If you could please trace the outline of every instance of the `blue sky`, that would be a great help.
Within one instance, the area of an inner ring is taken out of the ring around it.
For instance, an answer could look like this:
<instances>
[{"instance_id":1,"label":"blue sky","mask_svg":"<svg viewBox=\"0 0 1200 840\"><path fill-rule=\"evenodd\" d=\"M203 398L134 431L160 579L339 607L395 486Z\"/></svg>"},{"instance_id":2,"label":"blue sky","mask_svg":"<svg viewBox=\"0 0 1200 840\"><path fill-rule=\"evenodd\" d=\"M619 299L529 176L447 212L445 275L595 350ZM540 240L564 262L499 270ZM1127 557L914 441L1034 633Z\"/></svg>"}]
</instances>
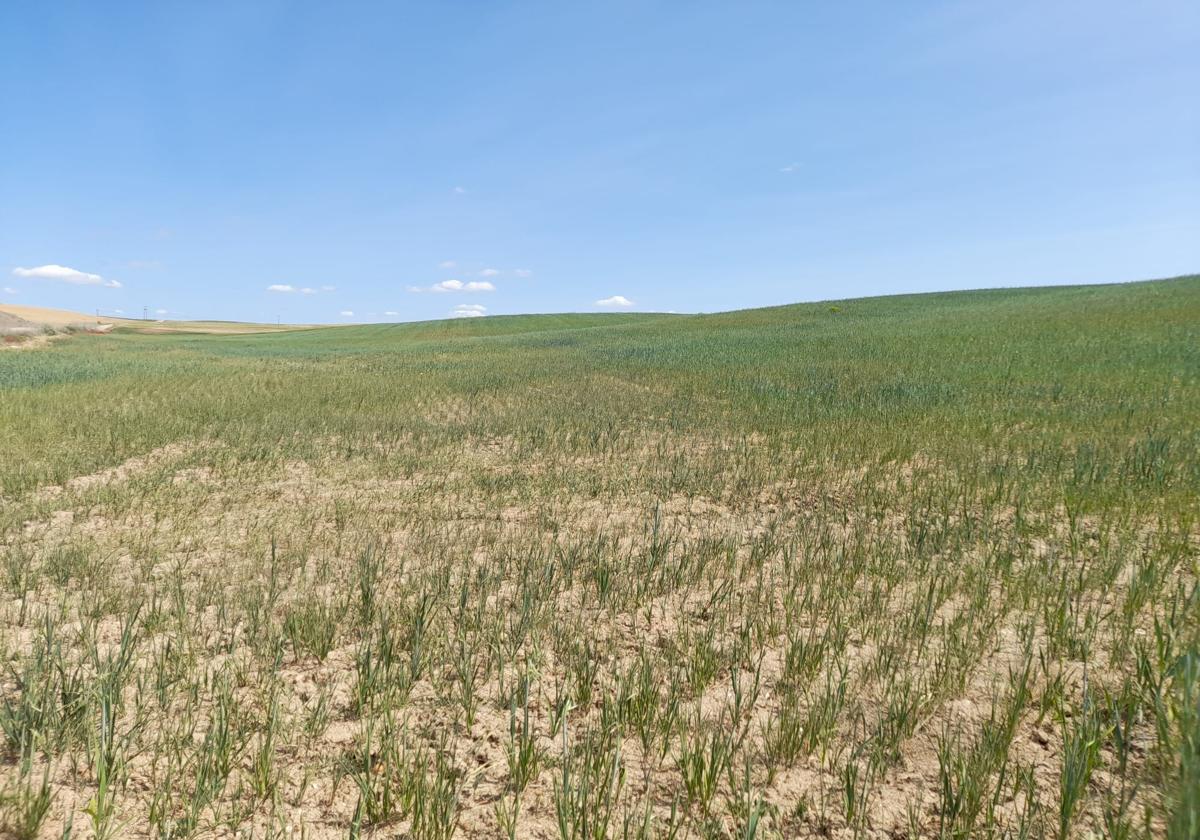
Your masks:
<instances>
[{"instance_id":1,"label":"blue sky","mask_svg":"<svg viewBox=\"0 0 1200 840\"><path fill-rule=\"evenodd\" d=\"M238 1L226 3L5 3L0 14L0 301L171 317L313 322L426 319L471 312L490 314L614 309L706 311L905 291L1142 279L1200 271L1200 9L1196 2L734 3L344 3Z\"/></svg>"}]
</instances>

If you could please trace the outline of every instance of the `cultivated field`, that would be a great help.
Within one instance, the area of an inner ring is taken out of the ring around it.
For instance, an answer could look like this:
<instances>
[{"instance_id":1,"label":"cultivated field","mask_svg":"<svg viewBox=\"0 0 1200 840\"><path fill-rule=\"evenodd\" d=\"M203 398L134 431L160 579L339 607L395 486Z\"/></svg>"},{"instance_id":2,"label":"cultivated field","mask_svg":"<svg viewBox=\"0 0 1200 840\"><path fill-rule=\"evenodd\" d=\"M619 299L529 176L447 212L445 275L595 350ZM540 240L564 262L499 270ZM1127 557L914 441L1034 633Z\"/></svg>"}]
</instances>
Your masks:
<instances>
[{"instance_id":1,"label":"cultivated field","mask_svg":"<svg viewBox=\"0 0 1200 840\"><path fill-rule=\"evenodd\" d=\"M246 335L81 334L0 358L0 645L3 649L0 822L12 837L499 838L1200 837L1200 276L1142 284L891 297L700 316L533 316Z\"/></svg>"}]
</instances>

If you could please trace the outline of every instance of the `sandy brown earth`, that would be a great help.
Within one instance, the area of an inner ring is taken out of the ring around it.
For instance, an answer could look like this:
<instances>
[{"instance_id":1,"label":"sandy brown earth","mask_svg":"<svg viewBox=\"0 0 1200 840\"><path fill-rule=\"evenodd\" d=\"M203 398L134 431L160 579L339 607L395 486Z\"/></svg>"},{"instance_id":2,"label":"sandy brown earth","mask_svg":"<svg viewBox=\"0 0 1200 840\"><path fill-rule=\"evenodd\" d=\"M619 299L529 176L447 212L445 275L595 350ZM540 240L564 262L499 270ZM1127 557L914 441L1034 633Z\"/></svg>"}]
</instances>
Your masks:
<instances>
[{"instance_id":1,"label":"sandy brown earth","mask_svg":"<svg viewBox=\"0 0 1200 840\"><path fill-rule=\"evenodd\" d=\"M63 327L80 326L94 327L98 325L111 327L114 323L123 323L125 319L104 318L67 310L2 303L0 307L0 316L7 314L33 324L59 328Z\"/></svg>"},{"instance_id":2,"label":"sandy brown earth","mask_svg":"<svg viewBox=\"0 0 1200 840\"><path fill-rule=\"evenodd\" d=\"M46 340L45 331L42 326L31 322L10 313L0 311L0 349L22 349L43 344Z\"/></svg>"},{"instance_id":3,"label":"sandy brown earth","mask_svg":"<svg viewBox=\"0 0 1200 840\"><path fill-rule=\"evenodd\" d=\"M28 328L46 327L57 329L75 328L103 332L119 327L150 334L188 333L207 334L238 334L262 332L274 332L309 328L309 325L269 324L229 321L142 320L92 315L74 311L3 303L0 307L0 329L19 323Z\"/></svg>"},{"instance_id":4,"label":"sandy brown earth","mask_svg":"<svg viewBox=\"0 0 1200 840\"><path fill-rule=\"evenodd\" d=\"M498 810L513 805L509 766L511 683L515 673L540 674L528 715L543 767L520 797L519 837L555 838L556 790L568 754L553 722L562 707L572 733L603 726L605 699L649 650L688 660L707 627L716 651L734 645L747 615L783 614L787 559L767 551L781 533L827 533L830 511L845 509L863 488L862 474L806 488L789 483L764 488L755 501L739 504L724 498L631 496L620 503L571 492L498 503L477 480L483 475L529 489L543 465L526 464L511 441L493 439L465 445L452 471L372 475L338 460L291 461L265 468L229 462L219 441L182 441L34 493L22 529L8 535L10 549L48 558L77 549L104 560L112 599L141 576L178 579L194 599L201 592L261 592L263 524L279 533L280 557L320 557L325 573L294 568L296 585L280 601L285 614L309 603L327 603L356 576L353 520L364 517L381 543L381 589L400 611L432 579L454 579L456 588L530 545L553 544L570 554L574 547L608 545L634 556L649 512L674 542L663 562L727 551L730 568L709 567L688 585L633 607L597 604L587 584L558 583L541 602L556 629L536 654L524 652L479 675L476 718L466 723L453 700L462 691L447 658L411 686L396 714L406 738L435 751L438 733L455 732L456 837L504 837ZM255 698L262 685L272 684L281 722L272 797L237 818L263 832L280 823L295 836L340 838L353 821L360 789L344 776L363 744L370 716L353 712L362 644L344 637L322 657L291 655L263 667L243 650L212 665L238 662L234 693L251 717L262 713ZM887 766L869 805L868 829L856 833L826 801L841 779L820 752L755 773L754 784L774 815L759 837L930 837L937 820L939 737L951 729L971 732L984 725L1024 660L1017 627L1007 624L979 649L955 696L922 705L921 720L904 740L903 757ZM754 665L698 686L680 712L696 719L666 737L688 740L689 727L734 727L751 755L763 755L763 739L786 705L788 645L776 640L759 647ZM647 812L657 825L667 825L680 796L677 759L646 751L631 734L619 746L624 782L622 819ZM1011 754L1044 798L1053 797L1058 775L1057 733L1049 720L1023 713L1013 735ZM855 630L842 655L862 725L886 717L886 699L870 676L881 642ZM146 817L162 771L145 746L127 764L130 781L120 797L124 837L153 837ZM50 771L57 793L46 827L58 835L72 812L82 814L90 795L90 777L59 761ZM596 695L562 704L557 695L571 681L572 637L589 638L610 677L596 679ZM505 580L481 610L506 626L518 602L516 583ZM191 604L197 638L216 639L233 632L210 610ZM873 532L880 545L903 544L903 522L885 517ZM845 593L843 608L857 615L883 596L865 590ZM42 610L79 591L28 593L28 609ZM1025 800L1017 792L996 805L1001 819L1012 823ZM134 662L149 677L162 639L151 640ZM173 732L162 710L146 709L145 732ZM405 837L406 820L396 819L362 836ZM98 637L111 646L121 633L111 616L96 623ZM940 620L951 626L965 606L953 597L939 608ZM457 638L448 614L439 614L432 635L445 641ZM899 617L914 594L899 581L890 598ZM205 817L203 836L234 836L216 817ZM248 746L233 773L247 787L252 756ZM848 748L849 725L829 741L836 754ZM831 544L850 538L853 527L833 526ZM572 462L554 468L590 472L600 463ZM204 749L190 727L180 750ZM718 622L715 603L742 605ZM718 442L700 441L688 451L717 452ZM222 802L232 808L239 785L231 781ZM1078 663L1056 672L1074 686ZM23 628L20 643L33 642L34 629ZM1042 693L1045 677L1034 675L1030 684ZM304 720L320 720L303 736ZM201 703L201 720L215 711ZM429 533L427 522L447 524ZM131 688L127 708L138 707Z\"/></svg>"},{"instance_id":5,"label":"sandy brown earth","mask_svg":"<svg viewBox=\"0 0 1200 840\"><path fill-rule=\"evenodd\" d=\"M28 321L12 314L0 311L0 328L19 328L32 326Z\"/></svg>"}]
</instances>

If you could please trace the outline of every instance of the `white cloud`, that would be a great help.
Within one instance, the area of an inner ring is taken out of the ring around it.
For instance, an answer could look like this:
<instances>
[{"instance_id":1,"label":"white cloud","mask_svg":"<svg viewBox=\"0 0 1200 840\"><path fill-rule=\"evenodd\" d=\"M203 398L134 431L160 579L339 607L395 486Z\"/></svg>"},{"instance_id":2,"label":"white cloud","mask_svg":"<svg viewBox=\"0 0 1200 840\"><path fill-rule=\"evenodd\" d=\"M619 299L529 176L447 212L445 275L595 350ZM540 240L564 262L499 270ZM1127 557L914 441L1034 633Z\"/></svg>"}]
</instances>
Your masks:
<instances>
[{"instance_id":1,"label":"white cloud","mask_svg":"<svg viewBox=\"0 0 1200 840\"><path fill-rule=\"evenodd\" d=\"M13 275L20 277L64 282L77 285L98 285L110 288L122 288L121 284L115 280L105 280L101 275L84 272L56 264L48 264L28 269L20 267L13 269Z\"/></svg>"},{"instance_id":2,"label":"white cloud","mask_svg":"<svg viewBox=\"0 0 1200 840\"><path fill-rule=\"evenodd\" d=\"M168 310L163 308L159 308L161 309L156 309L155 312L158 315L164 315L168 314Z\"/></svg>"},{"instance_id":3,"label":"white cloud","mask_svg":"<svg viewBox=\"0 0 1200 840\"><path fill-rule=\"evenodd\" d=\"M479 276L484 277L493 277L498 276L501 272L494 268L486 268L479 272Z\"/></svg>"},{"instance_id":4,"label":"white cloud","mask_svg":"<svg viewBox=\"0 0 1200 840\"><path fill-rule=\"evenodd\" d=\"M490 292L495 290L495 286L490 281L472 281L466 282L456 279L449 279L435 284L427 290L438 293L473 292ZM418 287L408 286L409 291L419 292L425 290Z\"/></svg>"},{"instance_id":5,"label":"white cloud","mask_svg":"<svg viewBox=\"0 0 1200 840\"><path fill-rule=\"evenodd\" d=\"M532 276L533 272L527 269L515 269L513 272L516 277L523 278L527 278Z\"/></svg>"},{"instance_id":6,"label":"white cloud","mask_svg":"<svg viewBox=\"0 0 1200 840\"><path fill-rule=\"evenodd\" d=\"M487 307L480 304L460 304L455 307L455 310L460 311L469 311L486 312Z\"/></svg>"},{"instance_id":7,"label":"white cloud","mask_svg":"<svg viewBox=\"0 0 1200 840\"><path fill-rule=\"evenodd\" d=\"M621 295L613 295L613 296L595 301L593 305L604 307L630 307L634 305L634 302Z\"/></svg>"},{"instance_id":8,"label":"white cloud","mask_svg":"<svg viewBox=\"0 0 1200 840\"><path fill-rule=\"evenodd\" d=\"M267 287L267 291L281 293L299 293L305 295L315 295L321 292L330 292L335 290L335 286L321 286L319 290L312 287L296 287L290 284L274 284Z\"/></svg>"},{"instance_id":9,"label":"white cloud","mask_svg":"<svg viewBox=\"0 0 1200 840\"><path fill-rule=\"evenodd\" d=\"M453 192L460 195L466 193L466 189L461 186L456 186L453 188Z\"/></svg>"},{"instance_id":10,"label":"white cloud","mask_svg":"<svg viewBox=\"0 0 1200 840\"><path fill-rule=\"evenodd\" d=\"M791 174L795 172L799 169L800 165L797 163L791 163L778 170L782 173L787 174Z\"/></svg>"},{"instance_id":11,"label":"white cloud","mask_svg":"<svg viewBox=\"0 0 1200 840\"><path fill-rule=\"evenodd\" d=\"M437 267L440 269L447 270L455 268L458 264L453 260L446 260L439 263Z\"/></svg>"},{"instance_id":12,"label":"white cloud","mask_svg":"<svg viewBox=\"0 0 1200 840\"><path fill-rule=\"evenodd\" d=\"M354 312L350 310L342 310L339 314L343 317L352 317L354 314Z\"/></svg>"},{"instance_id":13,"label":"white cloud","mask_svg":"<svg viewBox=\"0 0 1200 840\"><path fill-rule=\"evenodd\" d=\"M384 315L390 317L394 317L399 315L399 313L395 311L386 311L385 310Z\"/></svg>"},{"instance_id":14,"label":"white cloud","mask_svg":"<svg viewBox=\"0 0 1200 840\"><path fill-rule=\"evenodd\" d=\"M17 290L13 288L9 287L4 287L2 291L6 294L14 295L17 294Z\"/></svg>"},{"instance_id":15,"label":"white cloud","mask_svg":"<svg viewBox=\"0 0 1200 840\"><path fill-rule=\"evenodd\" d=\"M483 317L486 313L486 307L476 304L466 304L457 306L449 313L451 318L464 318Z\"/></svg>"}]
</instances>

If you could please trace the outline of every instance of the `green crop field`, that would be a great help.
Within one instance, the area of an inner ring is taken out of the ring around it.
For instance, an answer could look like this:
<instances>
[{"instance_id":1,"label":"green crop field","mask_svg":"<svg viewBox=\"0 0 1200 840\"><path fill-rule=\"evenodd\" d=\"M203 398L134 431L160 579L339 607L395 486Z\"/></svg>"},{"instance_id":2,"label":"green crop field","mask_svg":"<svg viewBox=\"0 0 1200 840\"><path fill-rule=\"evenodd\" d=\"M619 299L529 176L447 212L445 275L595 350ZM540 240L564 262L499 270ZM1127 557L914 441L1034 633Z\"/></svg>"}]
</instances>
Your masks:
<instances>
[{"instance_id":1,"label":"green crop field","mask_svg":"<svg viewBox=\"0 0 1200 840\"><path fill-rule=\"evenodd\" d=\"M1125 285L981 291L854 300L707 315L551 315L240 334L79 334L0 356L0 826L11 837L472 838L1197 838L1200 830L1200 276Z\"/></svg>"}]
</instances>

